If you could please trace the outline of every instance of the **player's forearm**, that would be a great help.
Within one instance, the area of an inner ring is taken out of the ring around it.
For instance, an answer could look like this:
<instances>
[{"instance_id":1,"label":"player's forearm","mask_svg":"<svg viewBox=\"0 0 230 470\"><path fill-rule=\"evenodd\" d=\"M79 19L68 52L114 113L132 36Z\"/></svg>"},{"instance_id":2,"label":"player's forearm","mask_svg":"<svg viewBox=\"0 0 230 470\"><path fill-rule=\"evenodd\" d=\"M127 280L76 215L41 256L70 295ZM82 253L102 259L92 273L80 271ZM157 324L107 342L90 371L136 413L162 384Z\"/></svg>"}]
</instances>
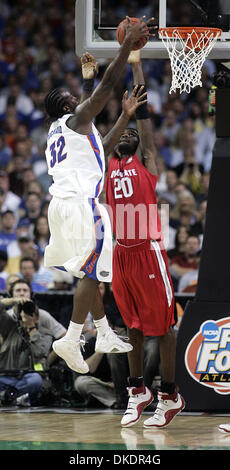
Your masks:
<instances>
[{"instance_id":1,"label":"player's forearm","mask_svg":"<svg viewBox=\"0 0 230 470\"><path fill-rule=\"evenodd\" d=\"M137 62L139 63L134 63L132 64L132 68L133 76L134 86L138 84L145 84L145 82L143 70L141 64L141 62Z\"/></svg>"},{"instance_id":2,"label":"player's forearm","mask_svg":"<svg viewBox=\"0 0 230 470\"><path fill-rule=\"evenodd\" d=\"M82 93L80 103L82 103L91 96L92 93L94 88L94 77L90 78L84 78L83 80Z\"/></svg>"},{"instance_id":3,"label":"player's forearm","mask_svg":"<svg viewBox=\"0 0 230 470\"><path fill-rule=\"evenodd\" d=\"M113 87L116 83L118 83L125 69L125 66L133 45L133 40L128 35L120 47L118 54L108 67L105 72L102 82L103 87L107 87L109 88Z\"/></svg>"},{"instance_id":4,"label":"player's forearm","mask_svg":"<svg viewBox=\"0 0 230 470\"><path fill-rule=\"evenodd\" d=\"M129 120L128 116L123 112L122 113L113 127L109 132L104 138L103 140L103 144L105 155L106 156L108 156L113 150L115 146L118 142L122 134L126 128Z\"/></svg>"},{"instance_id":5,"label":"player's forearm","mask_svg":"<svg viewBox=\"0 0 230 470\"><path fill-rule=\"evenodd\" d=\"M157 151L153 140L153 132L151 120L149 117L148 119L138 120L137 121L138 135L139 133L141 147L143 156L144 157L145 167L153 174L158 174L156 164Z\"/></svg>"}]
</instances>

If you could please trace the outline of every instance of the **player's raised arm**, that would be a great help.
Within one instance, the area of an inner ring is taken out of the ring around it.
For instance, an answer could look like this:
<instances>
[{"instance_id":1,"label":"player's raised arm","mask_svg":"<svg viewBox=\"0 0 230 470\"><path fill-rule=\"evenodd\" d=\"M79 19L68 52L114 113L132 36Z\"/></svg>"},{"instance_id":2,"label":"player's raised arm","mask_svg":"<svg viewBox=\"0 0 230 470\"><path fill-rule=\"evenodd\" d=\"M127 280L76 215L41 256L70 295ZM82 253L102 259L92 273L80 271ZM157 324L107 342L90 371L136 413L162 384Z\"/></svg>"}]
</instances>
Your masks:
<instances>
[{"instance_id":1,"label":"player's raised arm","mask_svg":"<svg viewBox=\"0 0 230 470\"><path fill-rule=\"evenodd\" d=\"M136 116L138 131L142 153L145 161L145 165L148 170L153 174L157 174L156 159L157 153L153 138L153 132L151 120L149 114L147 103L147 99L136 111ZM145 81L140 57L140 50L136 51L132 51L130 55L128 60L132 67L134 82L134 88L137 84L139 87L145 85ZM144 88L142 92L146 90Z\"/></svg>"},{"instance_id":2,"label":"player's raised arm","mask_svg":"<svg viewBox=\"0 0 230 470\"><path fill-rule=\"evenodd\" d=\"M93 91L94 87L94 80L96 75L98 71L98 64L95 59L94 56L87 52L82 55L81 60L82 69L83 85L83 91L81 97L80 103L84 102L86 99L90 97Z\"/></svg>"},{"instance_id":3,"label":"player's raised arm","mask_svg":"<svg viewBox=\"0 0 230 470\"><path fill-rule=\"evenodd\" d=\"M103 144L105 155L106 157L113 151L115 146L118 142L122 134L127 126L128 122L135 112L139 106L143 105L146 101L146 91L144 94L142 91L145 87L134 87L133 92L128 99L128 91L124 92L122 103L122 112L117 121L113 127L109 132L103 139Z\"/></svg>"},{"instance_id":4,"label":"player's raised arm","mask_svg":"<svg viewBox=\"0 0 230 470\"><path fill-rule=\"evenodd\" d=\"M78 105L75 111L77 123L77 125L83 125L89 123L97 115L102 111L114 87L119 81L124 71L127 60L130 53L135 42L148 34L148 28L143 17L134 25L128 24L124 41L120 47L117 55L107 68L101 81L92 94L85 102Z\"/></svg>"}]
</instances>

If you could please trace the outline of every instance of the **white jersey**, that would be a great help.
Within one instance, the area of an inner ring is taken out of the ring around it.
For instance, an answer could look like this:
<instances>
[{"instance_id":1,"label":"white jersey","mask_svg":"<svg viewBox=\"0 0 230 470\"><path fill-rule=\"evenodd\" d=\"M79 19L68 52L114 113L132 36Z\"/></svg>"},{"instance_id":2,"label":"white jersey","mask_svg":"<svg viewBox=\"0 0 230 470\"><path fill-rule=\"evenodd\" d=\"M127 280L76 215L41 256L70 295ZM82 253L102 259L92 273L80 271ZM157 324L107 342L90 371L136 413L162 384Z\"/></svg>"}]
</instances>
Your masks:
<instances>
[{"instance_id":1,"label":"white jersey","mask_svg":"<svg viewBox=\"0 0 230 470\"><path fill-rule=\"evenodd\" d=\"M50 194L60 198L64 198L76 196L79 198L98 198L103 188L104 183L105 163L104 152L102 142L96 127L92 124L93 133L89 135L81 135L67 127L66 122L72 114L68 114L56 120L50 127L47 139L46 157L48 168L48 172L53 178L53 183L49 189Z\"/></svg>"}]
</instances>

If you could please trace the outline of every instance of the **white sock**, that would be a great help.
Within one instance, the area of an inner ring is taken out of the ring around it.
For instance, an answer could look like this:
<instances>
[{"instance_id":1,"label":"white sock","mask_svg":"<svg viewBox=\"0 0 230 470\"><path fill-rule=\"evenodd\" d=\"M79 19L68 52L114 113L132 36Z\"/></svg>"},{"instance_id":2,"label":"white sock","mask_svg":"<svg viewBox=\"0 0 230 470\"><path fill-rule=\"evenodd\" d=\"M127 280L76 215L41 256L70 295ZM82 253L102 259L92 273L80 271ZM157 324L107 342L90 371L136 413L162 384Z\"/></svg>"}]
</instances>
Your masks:
<instances>
[{"instance_id":1,"label":"white sock","mask_svg":"<svg viewBox=\"0 0 230 470\"><path fill-rule=\"evenodd\" d=\"M65 338L68 339L75 341L78 341L80 338L83 328L84 324L79 324L72 321L70 321L69 326L66 333Z\"/></svg>"},{"instance_id":2,"label":"white sock","mask_svg":"<svg viewBox=\"0 0 230 470\"><path fill-rule=\"evenodd\" d=\"M93 320L98 333L98 335L103 335L108 331L109 327L109 325L106 316L104 316L104 317L98 320Z\"/></svg>"}]
</instances>

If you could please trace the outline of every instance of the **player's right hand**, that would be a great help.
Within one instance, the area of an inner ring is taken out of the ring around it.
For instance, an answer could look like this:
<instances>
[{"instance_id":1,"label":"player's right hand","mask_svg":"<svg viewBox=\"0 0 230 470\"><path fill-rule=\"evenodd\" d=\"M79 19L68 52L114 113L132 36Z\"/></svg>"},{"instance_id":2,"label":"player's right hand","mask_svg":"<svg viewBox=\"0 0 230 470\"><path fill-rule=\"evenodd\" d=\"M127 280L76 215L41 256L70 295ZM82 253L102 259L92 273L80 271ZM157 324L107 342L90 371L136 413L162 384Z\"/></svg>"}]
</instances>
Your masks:
<instances>
[{"instance_id":1,"label":"player's right hand","mask_svg":"<svg viewBox=\"0 0 230 470\"><path fill-rule=\"evenodd\" d=\"M149 32L148 27L145 21L145 16L141 17L138 22L132 25L131 21L129 16L126 16L127 23L126 30L126 35L125 39L131 39L133 43L134 42L135 42L142 38L146 38L146 40L149 36Z\"/></svg>"}]
</instances>

